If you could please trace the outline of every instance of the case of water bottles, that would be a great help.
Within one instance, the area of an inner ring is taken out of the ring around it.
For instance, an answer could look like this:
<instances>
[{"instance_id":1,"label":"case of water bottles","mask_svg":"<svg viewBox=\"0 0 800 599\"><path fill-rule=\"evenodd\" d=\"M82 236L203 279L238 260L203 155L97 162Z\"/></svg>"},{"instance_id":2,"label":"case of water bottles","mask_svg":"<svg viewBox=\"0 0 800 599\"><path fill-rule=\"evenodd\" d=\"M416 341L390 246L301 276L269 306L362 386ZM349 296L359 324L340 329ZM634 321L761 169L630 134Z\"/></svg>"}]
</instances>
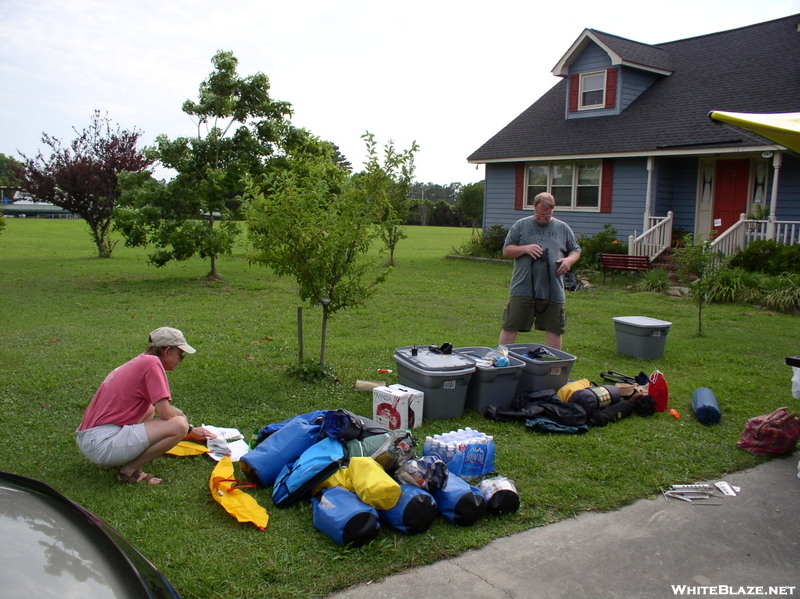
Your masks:
<instances>
[{"instance_id":1,"label":"case of water bottles","mask_svg":"<svg viewBox=\"0 0 800 599\"><path fill-rule=\"evenodd\" d=\"M423 455L436 457L446 464L450 473L463 479L470 480L495 472L495 455L496 447L493 437L467 427L467 428L426 437L423 447Z\"/></svg>"}]
</instances>

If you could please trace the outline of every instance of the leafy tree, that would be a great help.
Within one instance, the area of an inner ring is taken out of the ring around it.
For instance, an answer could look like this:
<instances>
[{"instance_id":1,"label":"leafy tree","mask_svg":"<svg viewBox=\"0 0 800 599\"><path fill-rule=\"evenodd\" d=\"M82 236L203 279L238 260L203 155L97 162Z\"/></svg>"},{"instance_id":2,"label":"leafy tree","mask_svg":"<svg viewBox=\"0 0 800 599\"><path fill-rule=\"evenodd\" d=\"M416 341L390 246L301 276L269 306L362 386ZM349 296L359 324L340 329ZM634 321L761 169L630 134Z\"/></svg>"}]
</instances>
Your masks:
<instances>
[{"instance_id":1,"label":"leafy tree","mask_svg":"<svg viewBox=\"0 0 800 599\"><path fill-rule=\"evenodd\" d=\"M290 169L276 171L258 180L251 179L246 191L248 236L252 244L251 261L267 266L280 276L293 276L297 283L300 299L310 305L322 307L322 321L319 371L324 370L328 321L336 313L346 308L363 304L385 278L385 271L376 271L367 253L378 234L375 224L384 215L388 205L387 194L377 192L360 176L349 176L330 156L318 153L297 154L289 157Z\"/></svg>"},{"instance_id":2,"label":"leafy tree","mask_svg":"<svg viewBox=\"0 0 800 599\"><path fill-rule=\"evenodd\" d=\"M367 157L366 168L361 174L361 179L368 195L385 206L384 211L379 220L379 235L389 251L389 266L394 266L394 257L397 244L407 236L400 226L408 219L409 206L408 195L414 170L414 153L418 151L418 146L414 141L410 149L400 152L396 150L391 139L384 147L383 160L382 165L379 159L376 142L373 134L367 132L362 137L367 145Z\"/></svg>"},{"instance_id":3,"label":"leafy tree","mask_svg":"<svg viewBox=\"0 0 800 599\"><path fill-rule=\"evenodd\" d=\"M0 153L0 201L4 198L13 193L22 187L23 183L18 174L23 166L23 165L12 157Z\"/></svg>"},{"instance_id":4,"label":"leafy tree","mask_svg":"<svg viewBox=\"0 0 800 599\"><path fill-rule=\"evenodd\" d=\"M313 140L306 131L293 127L288 120L292 113L291 104L271 99L269 79L264 73L243 77L236 72L238 61L231 52L220 51L211 59L215 70L200 84L197 102L188 100L183 104L182 110L197 121L197 137L171 140L165 135L159 136L151 152L166 167L178 172L170 182L159 182L144 176L126 178L125 209L118 211L117 226L130 246L154 245L156 249L150 256L150 263L160 267L171 260L185 260L196 254L210 261L209 278L217 278L217 257L231 252L240 229L238 223L245 175L258 177L274 167L286 167L286 154L295 151L330 152L330 148Z\"/></svg>"},{"instance_id":5,"label":"leafy tree","mask_svg":"<svg viewBox=\"0 0 800 599\"><path fill-rule=\"evenodd\" d=\"M458 196L458 206L460 211L464 218L470 222L473 229L478 228L483 216L484 192L484 181L474 183L470 183L462 187Z\"/></svg>"},{"instance_id":6,"label":"leafy tree","mask_svg":"<svg viewBox=\"0 0 800 599\"><path fill-rule=\"evenodd\" d=\"M26 190L39 200L46 201L79 215L86 221L100 258L110 258L114 245L108 237L112 221L114 208L120 195L117 177L120 173L145 171L153 162L136 146L142 132L131 130L112 129L108 116L102 118L99 111L95 111L90 125L81 132L75 130L78 135L67 147L63 147L59 139L43 134L42 141L53 150L49 158L45 158L40 151L34 159L23 155L24 161L20 177Z\"/></svg>"}]
</instances>

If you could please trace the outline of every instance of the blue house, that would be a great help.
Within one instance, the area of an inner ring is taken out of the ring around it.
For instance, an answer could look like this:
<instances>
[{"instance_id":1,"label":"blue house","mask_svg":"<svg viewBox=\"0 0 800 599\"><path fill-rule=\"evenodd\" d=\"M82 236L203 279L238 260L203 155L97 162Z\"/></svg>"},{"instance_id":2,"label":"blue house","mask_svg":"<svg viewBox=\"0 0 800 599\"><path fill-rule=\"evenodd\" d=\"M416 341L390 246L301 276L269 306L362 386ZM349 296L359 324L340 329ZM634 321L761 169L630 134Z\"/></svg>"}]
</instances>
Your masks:
<instances>
[{"instance_id":1,"label":"blue house","mask_svg":"<svg viewBox=\"0 0 800 599\"><path fill-rule=\"evenodd\" d=\"M534 195L547 190L556 197L556 214L578 233L593 234L611 222L632 254L647 254L653 259L670 244L673 229L680 228L699 237L715 233L718 247L729 254L756 238L770 238L791 243L800 243L800 157L784 147L748 131L711 120L708 112L779 113L800 111L800 14L764 23L656 45L645 44L586 28L551 71L561 81L467 158L470 163L485 164L484 228L499 224L507 228L531 212Z\"/></svg>"}]
</instances>

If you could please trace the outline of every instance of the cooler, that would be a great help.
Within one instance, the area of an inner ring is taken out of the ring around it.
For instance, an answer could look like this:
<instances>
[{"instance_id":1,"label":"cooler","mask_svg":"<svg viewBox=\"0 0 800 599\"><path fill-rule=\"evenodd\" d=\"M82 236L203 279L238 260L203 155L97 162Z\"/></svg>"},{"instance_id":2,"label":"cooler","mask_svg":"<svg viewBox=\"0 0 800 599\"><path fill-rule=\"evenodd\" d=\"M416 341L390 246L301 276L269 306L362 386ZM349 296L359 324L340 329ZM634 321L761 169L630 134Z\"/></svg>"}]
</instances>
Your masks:
<instances>
[{"instance_id":1,"label":"cooler","mask_svg":"<svg viewBox=\"0 0 800 599\"><path fill-rule=\"evenodd\" d=\"M487 406L492 405L504 408L509 408L516 393L517 385L526 363L521 360L510 355L508 355L509 365L504 367L476 365L476 369L469 383L465 403L466 407L474 410L482 414ZM482 359L493 349L488 347L464 347L453 350L472 358Z\"/></svg>"},{"instance_id":2,"label":"cooler","mask_svg":"<svg viewBox=\"0 0 800 599\"><path fill-rule=\"evenodd\" d=\"M550 389L556 392L569 381L569 374L577 358L565 352L539 344L531 343L524 344L511 344L507 346L511 355L523 361L525 366L518 382L516 393L524 393L530 390L535 391ZM527 353L543 347L553 354L552 359L538 359L530 357Z\"/></svg>"},{"instance_id":3,"label":"cooler","mask_svg":"<svg viewBox=\"0 0 800 599\"><path fill-rule=\"evenodd\" d=\"M456 352L445 354L434 352L426 347L404 347L396 350L393 356L398 368L399 384L424 392L423 419L447 419L462 416L468 385L475 370L475 362L472 358Z\"/></svg>"},{"instance_id":4,"label":"cooler","mask_svg":"<svg viewBox=\"0 0 800 599\"><path fill-rule=\"evenodd\" d=\"M667 335L672 323L667 321L641 316L631 316L627 317L612 317L615 324L617 352L640 359L655 359L663 357L665 349Z\"/></svg>"}]
</instances>

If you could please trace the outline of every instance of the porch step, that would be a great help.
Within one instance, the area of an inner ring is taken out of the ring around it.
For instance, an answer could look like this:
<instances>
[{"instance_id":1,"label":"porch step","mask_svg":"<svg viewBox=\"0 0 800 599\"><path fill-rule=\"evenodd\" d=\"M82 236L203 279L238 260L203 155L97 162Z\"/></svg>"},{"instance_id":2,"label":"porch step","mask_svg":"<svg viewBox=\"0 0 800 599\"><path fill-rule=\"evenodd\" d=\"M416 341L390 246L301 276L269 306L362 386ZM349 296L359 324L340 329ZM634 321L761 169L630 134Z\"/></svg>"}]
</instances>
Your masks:
<instances>
[{"instance_id":1,"label":"porch step","mask_svg":"<svg viewBox=\"0 0 800 599\"><path fill-rule=\"evenodd\" d=\"M674 262L674 248L668 248L651 263L652 267L662 268L668 272L670 281L677 285L682 283L680 275L680 266Z\"/></svg>"}]
</instances>

